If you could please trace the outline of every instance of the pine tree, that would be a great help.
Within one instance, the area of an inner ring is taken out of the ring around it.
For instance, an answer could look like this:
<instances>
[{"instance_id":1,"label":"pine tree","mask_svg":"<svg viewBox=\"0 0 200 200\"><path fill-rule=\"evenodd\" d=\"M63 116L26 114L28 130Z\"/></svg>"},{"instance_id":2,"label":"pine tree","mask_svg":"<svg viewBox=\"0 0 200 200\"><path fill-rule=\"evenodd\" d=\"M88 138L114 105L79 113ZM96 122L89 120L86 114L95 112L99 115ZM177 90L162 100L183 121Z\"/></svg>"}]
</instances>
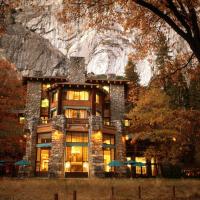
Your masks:
<instances>
[{"instance_id":1,"label":"pine tree","mask_svg":"<svg viewBox=\"0 0 200 200\"><path fill-rule=\"evenodd\" d=\"M139 92L141 88L140 84L139 83L140 79L139 78L138 72L137 72L135 63L133 63L130 59L125 67L125 76L129 81L130 79L130 84L128 86L128 98L129 102L132 102L132 104L136 104L134 103L137 102L139 94Z\"/></svg>"}]
</instances>

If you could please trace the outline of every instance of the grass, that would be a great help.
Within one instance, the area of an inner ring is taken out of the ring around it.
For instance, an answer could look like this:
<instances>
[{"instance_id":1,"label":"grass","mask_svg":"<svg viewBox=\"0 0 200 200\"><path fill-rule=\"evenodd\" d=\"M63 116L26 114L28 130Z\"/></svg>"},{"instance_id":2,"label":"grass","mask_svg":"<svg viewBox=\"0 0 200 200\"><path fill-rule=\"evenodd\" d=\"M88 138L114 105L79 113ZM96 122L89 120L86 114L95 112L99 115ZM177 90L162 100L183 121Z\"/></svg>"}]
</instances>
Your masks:
<instances>
[{"instance_id":1,"label":"grass","mask_svg":"<svg viewBox=\"0 0 200 200\"><path fill-rule=\"evenodd\" d=\"M176 196L179 198L187 198L192 196L196 196L195 200L200 198L200 180L184 179L117 179L58 179L60 180L52 179L40 179L35 178L31 179L24 179L20 180L14 179L0 179L0 200L4 200L7 197L14 197L14 200L54 200L54 194L58 192L59 200L72 200L73 191L76 190L77 192L77 200L97 200L110 199L111 193L111 187L114 186L114 192L116 199L124 200L133 199L138 199L138 186L141 186L142 194L142 199L152 199L156 200L167 199L171 199L173 195L172 188L174 185L176 188Z\"/></svg>"}]
</instances>

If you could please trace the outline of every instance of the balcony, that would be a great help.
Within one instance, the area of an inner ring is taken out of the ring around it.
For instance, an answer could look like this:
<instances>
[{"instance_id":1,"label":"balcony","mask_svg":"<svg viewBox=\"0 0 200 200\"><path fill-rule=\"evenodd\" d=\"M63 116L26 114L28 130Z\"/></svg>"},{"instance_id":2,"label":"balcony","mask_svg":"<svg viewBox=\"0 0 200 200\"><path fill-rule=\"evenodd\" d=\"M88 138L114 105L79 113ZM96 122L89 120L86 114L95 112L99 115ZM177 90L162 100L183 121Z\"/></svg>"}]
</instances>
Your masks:
<instances>
[{"instance_id":1,"label":"balcony","mask_svg":"<svg viewBox=\"0 0 200 200\"><path fill-rule=\"evenodd\" d=\"M115 134L116 132L116 127L111 125L103 125L103 133L110 134Z\"/></svg>"},{"instance_id":2,"label":"balcony","mask_svg":"<svg viewBox=\"0 0 200 200\"><path fill-rule=\"evenodd\" d=\"M72 118L67 118L67 122L66 125L67 131L82 131L87 132L88 130L89 124L88 119Z\"/></svg>"}]
</instances>

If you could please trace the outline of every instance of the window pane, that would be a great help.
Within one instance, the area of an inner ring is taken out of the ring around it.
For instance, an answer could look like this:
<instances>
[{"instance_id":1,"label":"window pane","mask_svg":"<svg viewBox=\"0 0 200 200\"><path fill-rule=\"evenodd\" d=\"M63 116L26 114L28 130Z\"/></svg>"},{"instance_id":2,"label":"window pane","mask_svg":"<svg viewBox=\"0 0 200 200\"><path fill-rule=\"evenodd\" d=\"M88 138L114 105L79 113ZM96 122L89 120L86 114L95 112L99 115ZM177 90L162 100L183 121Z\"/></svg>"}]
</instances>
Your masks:
<instances>
[{"instance_id":1,"label":"window pane","mask_svg":"<svg viewBox=\"0 0 200 200\"><path fill-rule=\"evenodd\" d=\"M82 142L82 133L73 133L72 136L72 142Z\"/></svg>"},{"instance_id":2,"label":"window pane","mask_svg":"<svg viewBox=\"0 0 200 200\"><path fill-rule=\"evenodd\" d=\"M105 150L104 151L104 161L105 171L108 172L109 172L111 168L110 167L108 164L111 162L111 158L110 151L111 150L107 149Z\"/></svg>"},{"instance_id":3,"label":"window pane","mask_svg":"<svg viewBox=\"0 0 200 200\"><path fill-rule=\"evenodd\" d=\"M51 143L51 133L44 133L42 134L38 134L38 143Z\"/></svg>"},{"instance_id":4,"label":"window pane","mask_svg":"<svg viewBox=\"0 0 200 200\"><path fill-rule=\"evenodd\" d=\"M43 99L41 102L41 107L45 108L49 107L49 100L47 99Z\"/></svg>"},{"instance_id":5,"label":"window pane","mask_svg":"<svg viewBox=\"0 0 200 200\"><path fill-rule=\"evenodd\" d=\"M86 162L88 161L88 147L83 147L83 161Z\"/></svg>"},{"instance_id":6,"label":"window pane","mask_svg":"<svg viewBox=\"0 0 200 200\"><path fill-rule=\"evenodd\" d=\"M84 91L80 91L80 100L85 100L85 92Z\"/></svg>"},{"instance_id":7,"label":"window pane","mask_svg":"<svg viewBox=\"0 0 200 200\"><path fill-rule=\"evenodd\" d=\"M88 134L87 133L83 133L83 142L88 142Z\"/></svg>"},{"instance_id":8,"label":"window pane","mask_svg":"<svg viewBox=\"0 0 200 200\"><path fill-rule=\"evenodd\" d=\"M66 142L71 142L71 133L67 133L66 136Z\"/></svg>"},{"instance_id":9,"label":"window pane","mask_svg":"<svg viewBox=\"0 0 200 200\"><path fill-rule=\"evenodd\" d=\"M96 103L98 103L99 105L100 99L100 98L98 94L96 94Z\"/></svg>"},{"instance_id":10,"label":"window pane","mask_svg":"<svg viewBox=\"0 0 200 200\"><path fill-rule=\"evenodd\" d=\"M56 92L55 91L52 95L52 102L56 102L58 99L58 93Z\"/></svg>"},{"instance_id":11,"label":"window pane","mask_svg":"<svg viewBox=\"0 0 200 200\"><path fill-rule=\"evenodd\" d=\"M79 91L74 91L74 100L80 100L80 95Z\"/></svg>"},{"instance_id":12,"label":"window pane","mask_svg":"<svg viewBox=\"0 0 200 200\"><path fill-rule=\"evenodd\" d=\"M52 112L51 110L51 118L55 117L57 114L57 110L53 110Z\"/></svg>"},{"instance_id":13,"label":"window pane","mask_svg":"<svg viewBox=\"0 0 200 200\"><path fill-rule=\"evenodd\" d=\"M67 91L67 100L73 100L74 98L74 91Z\"/></svg>"},{"instance_id":14,"label":"window pane","mask_svg":"<svg viewBox=\"0 0 200 200\"><path fill-rule=\"evenodd\" d=\"M89 92L85 91L84 94L85 92L85 100L89 100Z\"/></svg>"},{"instance_id":15,"label":"window pane","mask_svg":"<svg viewBox=\"0 0 200 200\"><path fill-rule=\"evenodd\" d=\"M49 156L49 150L45 149L41 149L41 156L40 167L40 171L48 171Z\"/></svg>"},{"instance_id":16,"label":"window pane","mask_svg":"<svg viewBox=\"0 0 200 200\"><path fill-rule=\"evenodd\" d=\"M109 93L110 88L108 87L110 86L103 86L103 90L104 89Z\"/></svg>"}]
</instances>

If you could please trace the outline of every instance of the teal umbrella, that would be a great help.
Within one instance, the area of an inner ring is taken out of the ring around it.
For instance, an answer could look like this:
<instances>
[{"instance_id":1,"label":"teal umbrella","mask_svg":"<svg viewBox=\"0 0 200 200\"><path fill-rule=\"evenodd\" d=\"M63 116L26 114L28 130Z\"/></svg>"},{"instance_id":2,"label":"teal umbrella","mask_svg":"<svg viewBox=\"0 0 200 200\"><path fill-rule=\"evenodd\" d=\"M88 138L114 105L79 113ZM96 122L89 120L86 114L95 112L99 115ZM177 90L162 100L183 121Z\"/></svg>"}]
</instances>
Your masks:
<instances>
[{"instance_id":1,"label":"teal umbrella","mask_svg":"<svg viewBox=\"0 0 200 200\"><path fill-rule=\"evenodd\" d=\"M123 163L127 165L137 166L141 167L147 165L145 163L133 161L134 160L130 160Z\"/></svg>"},{"instance_id":2,"label":"teal umbrella","mask_svg":"<svg viewBox=\"0 0 200 200\"><path fill-rule=\"evenodd\" d=\"M31 164L26 160L19 160L21 161L17 161L15 164L15 165L22 166L29 166Z\"/></svg>"},{"instance_id":3,"label":"teal umbrella","mask_svg":"<svg viewBox=\"0 0 200 200\"><path fill-rule=\"evenodd\" d=\"M125 161L124 164L129 165L134 165L138 162L131 160L127 160L129 161Z\"/></svg>"},{"instance_id":4,"label":"teal umbrella","mask_svg":"<svg viewBox=\"0 0 200 200\"><path fill-rule=\"evenodd\" d=\"M124 163L120 161L116 160L111 161L108 165L111 167L119 167L124 165Z\"/></svg>"},{"instance_id":5,"label":"teal umbrella","mask_svg":"<svg viewBox=\"0 0 200 200\"><path fill-rule=\"evenodd\" d=\"M142 167L147 165L146 164L141 162L137 162L133 165L136 166Z\"/></svg>"}]
</instances>

